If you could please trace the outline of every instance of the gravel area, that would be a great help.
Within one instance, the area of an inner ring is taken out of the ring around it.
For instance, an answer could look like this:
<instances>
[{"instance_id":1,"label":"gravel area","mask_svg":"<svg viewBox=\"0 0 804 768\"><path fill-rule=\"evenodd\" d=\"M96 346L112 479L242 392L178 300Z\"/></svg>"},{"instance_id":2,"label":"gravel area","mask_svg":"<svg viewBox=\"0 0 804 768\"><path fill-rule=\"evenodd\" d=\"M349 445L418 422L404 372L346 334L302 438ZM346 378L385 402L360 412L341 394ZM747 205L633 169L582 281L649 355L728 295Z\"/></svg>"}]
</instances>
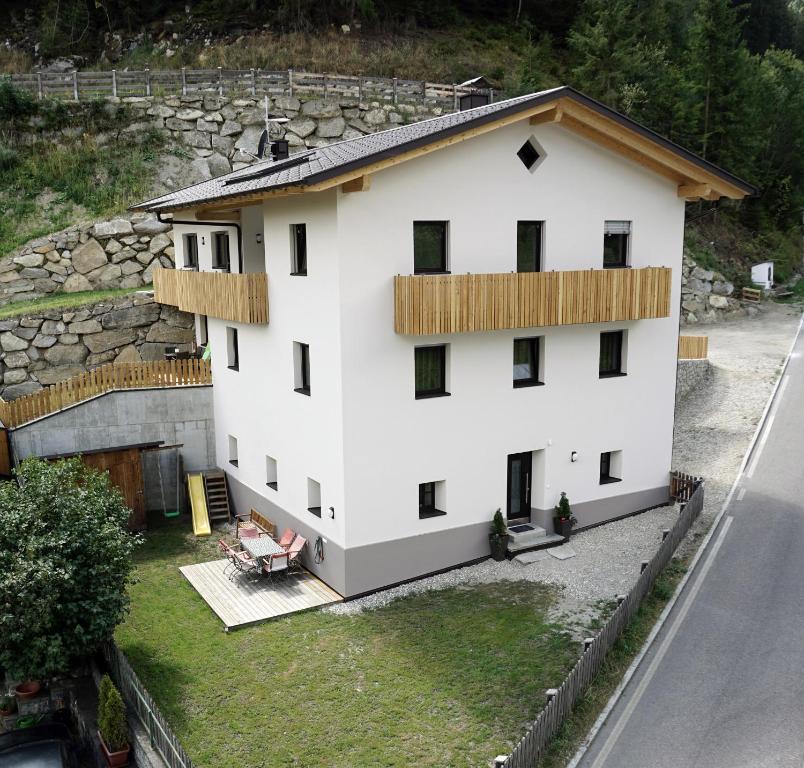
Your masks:
<instances>
[{"instance_id":1,"label":"gravel area","mask_svg":"<svg viewBox=\"0 0 804 768\"><path fill-rule=\"evenodd\" d=\"M709 335L709 354L714 373L705 384L677 402L673 468L706 477L706 501L703 515L693 530L692 541L698 540L721 507L761 415L799 322L798 310L771 304L760 316L702 327L689 332ZM431 590L510 580L526 580L559 586L560 599L553 613L577 629L600 611L600 602L627 591L638 577L640 561L650 558L660 543L662 530L671 527L679 510L670 505L573 535L570 544L577 554L567 560L558 560L545 551L543 558L529 565L506 561L499 563L489 560L325 608L331 613L349 615L382 607L397 599Z\"/></svg>"}]
</instances>

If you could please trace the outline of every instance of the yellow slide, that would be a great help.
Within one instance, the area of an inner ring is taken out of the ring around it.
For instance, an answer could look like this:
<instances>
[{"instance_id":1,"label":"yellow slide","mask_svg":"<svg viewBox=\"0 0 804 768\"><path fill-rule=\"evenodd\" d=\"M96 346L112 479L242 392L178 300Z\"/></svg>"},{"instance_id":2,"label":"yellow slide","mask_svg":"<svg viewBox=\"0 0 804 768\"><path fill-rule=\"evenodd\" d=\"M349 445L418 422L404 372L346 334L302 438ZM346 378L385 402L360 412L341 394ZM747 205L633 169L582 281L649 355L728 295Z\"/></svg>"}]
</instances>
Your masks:
<instances>
[{"instance_id":1,"label":"yellow slide","mask_svg":"<svg viewBox=\"0 0 804 768\"><path fill-rule=\"evenodd\" d=\"M204 484L202 474L198 473L188 473L187 477L193 525L193 529L196 536L207 536L211 534L211 530L207 508Z\"/></svg>"}]
</instances>

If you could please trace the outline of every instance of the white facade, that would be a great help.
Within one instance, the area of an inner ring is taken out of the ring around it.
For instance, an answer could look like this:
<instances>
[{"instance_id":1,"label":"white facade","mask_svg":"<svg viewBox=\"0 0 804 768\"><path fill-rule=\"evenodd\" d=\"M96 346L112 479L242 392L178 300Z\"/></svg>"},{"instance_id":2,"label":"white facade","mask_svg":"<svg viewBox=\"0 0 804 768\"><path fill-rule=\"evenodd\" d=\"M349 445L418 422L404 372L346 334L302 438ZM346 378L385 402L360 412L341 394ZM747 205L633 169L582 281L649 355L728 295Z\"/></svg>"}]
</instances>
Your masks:
<instances>
[{"instance_id":1,"label":"white facade","mask_svg":"<svg viewBox=\"0 0 804 768\"><path fill-rule=\"evenodd\" d=\"M238 325L210 318L218 465L228 471L234 496L289 526L324 539L325 563L309 565L344 595L353 595L483 556L488 550L487 527L496 508L506 510L508 454L533 451L532 497L533 521L546 523L561 491L566 491L582 527L628 514L666 499L671 460L684 206L675 183L554 124L532 126L524 120L373 174L369 191L345 193L338 189L268 200L242 211L243 270L268 272L270 324ZM630 267L672 267L671 315L665 319L416 337L394 333L393 276L413 273L413 221L449 221L448 267L453 274L516 272L516 221L543 221L542 271L603 268L603 225L610 220L631 222ZM447 343L447 397L414 398L414 347ZM512 387L513 339L541 337L544 386ZM625 329L624 377L599 378L600 332ZM210 235L218 226L176 225L177 265L183 258L182 232L199 233L199 269L211 268ZM308 276L291 276L291 224L306 223ZM310 345L310 396L294 391L294 342ZM419 519L419 483L438 481L438 505L446 515ZM544 152L532 173L523 166L515 152L531 137ZM600 484L600 454L611 450L621 482ZM238 330L239 371L227 368L227 326ZM230 436L237 440L237 467L229 464ZM233 266L236 262L236 230L229 227ZM266 485L275 466L277 489ZM320 518L307 510L320 505ZM320 504L311 501L320 486Z\"/></svg>"}]
</instances>

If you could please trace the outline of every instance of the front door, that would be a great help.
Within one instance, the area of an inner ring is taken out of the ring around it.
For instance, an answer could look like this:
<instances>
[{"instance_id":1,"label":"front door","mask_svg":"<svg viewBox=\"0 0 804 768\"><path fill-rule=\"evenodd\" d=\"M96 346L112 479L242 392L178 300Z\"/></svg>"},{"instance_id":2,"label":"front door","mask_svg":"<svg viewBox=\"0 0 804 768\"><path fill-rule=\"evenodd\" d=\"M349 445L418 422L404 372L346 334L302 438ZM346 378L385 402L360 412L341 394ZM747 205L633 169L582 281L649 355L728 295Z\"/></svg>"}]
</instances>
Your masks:
<instances>
[{"instance_id":1,"label":"front door","mask_svg":"<svg viewBox=\"0 0 804 768\"><path fill-rule=\"evenodd\" d=\"M508 456L508 484L507 517L509 522L529 520L531 512L532 452L513 454Z\"/></svg>"}]
</instances>

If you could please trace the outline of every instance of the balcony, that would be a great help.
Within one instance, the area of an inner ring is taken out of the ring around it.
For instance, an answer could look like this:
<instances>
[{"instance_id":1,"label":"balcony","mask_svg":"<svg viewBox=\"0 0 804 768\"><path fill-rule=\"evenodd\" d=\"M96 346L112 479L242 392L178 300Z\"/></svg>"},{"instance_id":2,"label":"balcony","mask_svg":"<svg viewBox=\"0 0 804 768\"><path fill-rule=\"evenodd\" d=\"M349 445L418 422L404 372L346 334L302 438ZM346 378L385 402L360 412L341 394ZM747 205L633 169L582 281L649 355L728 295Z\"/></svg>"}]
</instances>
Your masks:
<instances>
[{"instance_id":1,"label":"balcony","mask_svg":"<svg viewBox=\"0 0 804 768\"><path fill-rule=\"evenodd\" d=\"M157 302L174 306L184 311L239 323L268 324L267 277L265 273L238 274L167 269L156 269L153 274L155 298Z\"/></svg>"},{"instance_id":2,"label":"balcony","mask_svg":"<svg viewBox=\"0 0 804 768\"><path fill-rule=\"evenodd\" d=\"M607 322L669 317L672 269L664 267L648 267L637 269L621 269L518 273L450 275L416 275L395 277L395 331L400 334L427 335Z\"/></svg>"}]
</instances>

